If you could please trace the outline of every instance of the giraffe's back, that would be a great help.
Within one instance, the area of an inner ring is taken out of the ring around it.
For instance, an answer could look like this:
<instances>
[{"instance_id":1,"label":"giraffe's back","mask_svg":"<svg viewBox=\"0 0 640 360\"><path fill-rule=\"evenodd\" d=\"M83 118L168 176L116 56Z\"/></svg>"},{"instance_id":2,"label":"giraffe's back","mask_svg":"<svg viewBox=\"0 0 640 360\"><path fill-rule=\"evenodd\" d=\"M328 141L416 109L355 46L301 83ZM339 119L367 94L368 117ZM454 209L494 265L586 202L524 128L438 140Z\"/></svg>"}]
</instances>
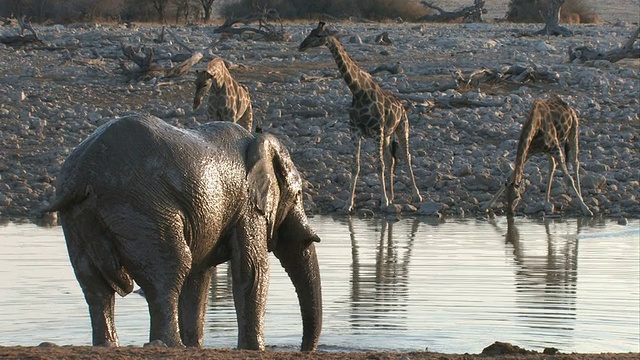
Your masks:
<instances>
[{"instance_id":1,"label":"giraffe's back","mask_svg":"<svg viewBox=\"0 0 640 360\"><path fill-rule=\"evenodd\" d=\"M578 119L576 114L569 104L563 101L559 96L555 95L548 99L537 99L533 104L527 120L523 126L523 129L533 126L537 130L531 142L529 150L529 155L540 153L547 153L555 151L557 149L555 138L560 146L563 146L575 132L578 125ZM525 132L523 132L519 141L524 141Z\"/></svg>"}]
</instances>

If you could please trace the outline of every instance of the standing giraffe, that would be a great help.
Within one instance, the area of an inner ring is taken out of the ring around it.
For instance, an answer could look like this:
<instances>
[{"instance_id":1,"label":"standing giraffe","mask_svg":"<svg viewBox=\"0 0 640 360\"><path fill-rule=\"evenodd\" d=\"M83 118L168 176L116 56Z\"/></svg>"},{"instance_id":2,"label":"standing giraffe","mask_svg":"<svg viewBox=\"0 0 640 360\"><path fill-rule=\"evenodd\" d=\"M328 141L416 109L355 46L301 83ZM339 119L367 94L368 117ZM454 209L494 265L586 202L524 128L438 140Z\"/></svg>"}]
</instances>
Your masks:
<instances>
[{"instance_id":1,"label":"standing giraffe","mask_svg":"<svg viewBox=\"0 0 640 360\"><path fill-rule=\"evenodd\" d=\"M195 82L196 88L193 105L194 110L198 109L202 102L203 97L208 93L208 103L207 116L209 121L227 121L236 122L244 128L251 132L253 120L253 112L249 93L247 88L233 79L224 62L221 58L215 58L208 63L206 71L198 72Z\"/></svg>"},{"instance_id":2,"label":"standing giraffe","mask_svg":"<svg viewBox=\"0 0 640 360\"><path fill-rule=\"evenodd\" d=\"M325 30L325 22L319 22L318 26L306 37L299 47L299 51L326 45L331 52L342 76L353 95L352 101L349 111L350 120L349 127L352 141L355 148L355 160L352 166L350 212L354 210L355 188L360 169L360 151L363 138L373 138L379 145L380 166L382 189L381 205L387 206L394 201L393 179L396 159L396 141L391 142L394 135L399 141L399 145L405 153L410 174L413 184L413 195L421 202L422 198L417 187L411 164L411 157L409 149L409 123L407 114L401 102L389 91L381 88L373 79L370 74L359 67L346 51L342 44L332 31ZM386 180L389 179L390 197L387 195ZM389 166L389 177L385 175L387 163Z\"/></svg>"},{"instance_id":3,"label":"standing giraffe","mask_svg":"<svg viewBox=\"0 0 640 360\"><path fill-rule=\"evenodd\" d=\"M579 120L574 110L556 94L547 100L540 99L535 100L522 129L517 148L515 166L512 174L508 176L507 181L490 201L481 209L484 211L493 205L506 189L507 195L507 215L513 215L523 192L522 180L524 166L531 156L537 154L546 154L548 158L549 170L546 194L546 203L549 204L552 184L557 160L564 175L563 179L580 207L582 213L586 216L594 216L582 199L580 184L578 152L579 152L578 137ZM569 154L575 176L575 181L568 170L566 160Z\"/></svg>"}]
</instances>

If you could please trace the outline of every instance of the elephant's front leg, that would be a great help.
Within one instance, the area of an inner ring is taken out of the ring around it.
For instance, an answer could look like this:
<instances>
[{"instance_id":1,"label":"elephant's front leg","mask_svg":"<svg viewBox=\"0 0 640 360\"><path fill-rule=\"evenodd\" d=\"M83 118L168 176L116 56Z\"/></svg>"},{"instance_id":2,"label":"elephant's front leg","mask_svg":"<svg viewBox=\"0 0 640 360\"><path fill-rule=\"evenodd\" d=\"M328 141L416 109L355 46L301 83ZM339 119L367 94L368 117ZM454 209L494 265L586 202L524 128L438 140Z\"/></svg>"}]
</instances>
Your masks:
<instances>
[{"instance_id":1,"label":"elephant's front leg","mask_svg":"<svg viewBox=\"0 0 640 360\"><path fill-rule=\"evenodd\" d=\"M234 234L231 239L232 245L231 265L233 284L233 293L237 316L238 328L238 349L265 350L263 330L269 279L269 266L266 233L266 224L264 218L256 214L239 221Z\"/></svg>"},{"instance_id":2,"label":"elephant's front leg","mask_svg":"<svg viewBox=\"0 0 640 360\"><path fill-rule=\"evenodd\" d=\"M179 315L180 333L182 341L185 346L202 347L203 343L204 327L204 320L210 284L213 273L211 267L198 272L192 272L186 280L181 293L179 303Z\"/></svg>"}]
</instances>

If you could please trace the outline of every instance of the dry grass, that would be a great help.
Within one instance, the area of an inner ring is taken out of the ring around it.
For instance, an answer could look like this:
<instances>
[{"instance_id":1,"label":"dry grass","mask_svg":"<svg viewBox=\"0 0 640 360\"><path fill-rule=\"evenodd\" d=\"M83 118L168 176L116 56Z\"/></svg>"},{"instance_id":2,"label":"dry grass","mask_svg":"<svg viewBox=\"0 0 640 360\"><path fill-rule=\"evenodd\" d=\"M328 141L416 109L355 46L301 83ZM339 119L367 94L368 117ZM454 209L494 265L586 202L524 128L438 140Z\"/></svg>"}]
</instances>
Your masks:
<instances>
[{"instance_id":1,"label":"dry grass","mask_svg":"<svg viewBox=\"0 0 640 360\"><path fill-rule=\"evenodd\" d=\"M340 19L345 19L351 17L360 17L373 20L381 20L401 18L406 21L413 21L430 12L425 6L421 5L419 0L366 0L356 1L334 0L318 0L314 1L300 0L258 0L243 0L226 4L222 10L222 16L229 17L254 12L265 7L276 9L283 19L317 19L327 16Z\"/></svg>"},{"instance_id":2,"label":"dry grass","mask_svg":"<svg viewBox=\"0 0 640 360\"><path fill-rule=\"evenodd\" d=\"M511 0L508 5L507 20L519 23L539 23L544 22L543 14L546 14L547 4L547 0ZM567 0L561 9L561 22L571 24L600 23L599 17L595 12L594 7L584 0Z\"/></svg>"}]
</instances>

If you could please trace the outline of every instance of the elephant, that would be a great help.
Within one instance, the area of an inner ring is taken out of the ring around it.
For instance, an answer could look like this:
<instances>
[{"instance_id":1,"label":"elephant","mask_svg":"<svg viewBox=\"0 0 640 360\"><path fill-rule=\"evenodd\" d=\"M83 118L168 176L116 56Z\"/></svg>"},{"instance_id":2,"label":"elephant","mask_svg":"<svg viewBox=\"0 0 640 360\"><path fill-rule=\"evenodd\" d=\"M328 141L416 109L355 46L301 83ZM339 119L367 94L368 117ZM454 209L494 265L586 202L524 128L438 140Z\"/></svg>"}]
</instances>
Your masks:
<instances>
[{"instance_id":1,"label":"elephant","mask_svg":"<svg viewBox=\"0 0 640 360\"><path fill-rule=\"evenodd\" d=\"M65 160L56 181L57 193L55 199L42 212L58 212L72 266L89 308L94 346L119 346L114 321L115 293L124 296L133 291L134 280L145 294L150 314L150 342L158 340L171 347L191 346L202 347L204 318L212 271L215 266L229 260L238 328L237 348L242 349L265 350L263 328L269 280L268 252L273 252L287 273L297 292L303 323L302 351L316 351L322 325L322 297L318 261L314 243L321 240L310 226L303 206L301 177L287 150L273 135L250 133L233 122L210 122L189 130L177 128L151 115L133 115L110 120L77 146Z\"/></svg>"}]
</instances>

